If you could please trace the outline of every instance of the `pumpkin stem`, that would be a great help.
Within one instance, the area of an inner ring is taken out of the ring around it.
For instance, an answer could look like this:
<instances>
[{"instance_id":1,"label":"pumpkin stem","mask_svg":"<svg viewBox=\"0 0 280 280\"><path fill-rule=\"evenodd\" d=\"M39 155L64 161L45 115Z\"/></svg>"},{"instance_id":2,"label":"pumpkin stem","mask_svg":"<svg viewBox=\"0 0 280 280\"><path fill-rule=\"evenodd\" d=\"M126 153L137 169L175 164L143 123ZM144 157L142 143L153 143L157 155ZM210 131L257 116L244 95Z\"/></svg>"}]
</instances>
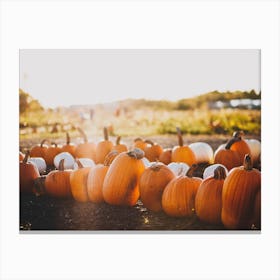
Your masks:
<instances>
[{"instance_id":1,"label":"pumpkin stem","mask_svg":"<svg viewBox=\"0 0 280 280\"><path fill-rule=\"evenodd\" d=\"M49 143L49 140L47 139L43 139L40 144L41 147L43 147L44 143L48 141Z\"/></svg>"},{"instance_id":2,"label":"pumpkin stem","mask_svg":"<svg viewBox=\"0 0 280 280\"><path fill-rule=\"evenodd\" d=\"M30 152L31 151L27 150L24 158L22 162L25 163L27 163L30 153Z\"/></svg>"},{"instance_id":3,"label":"pumpkin stem","mask_svg":"<svg viewBox=\"0 0 280 280\"><path fill-rule=\"evenodd\" d=\"M154 142L150 140L145 140L145 143L150 144L152 147L154 144Z\"/></svg>"},{"instance_id":4,"label":"pumpkin stem","mask_svg":"<svg viewBox=\"0 0 280 280\"><path fill-rule=\"evenodd\" d=\"M136 139L135 137L134 142L140 141L143 141L143 139L139 137L137 138Z\"/></svg>"},{"instance_id":5,"label":"pumpkin stem","mask_svg":"<svg viewBox=\"0 0 280 280\"><path fill-rule=\"evenodd\" d=\"M109 139L108 133L108 129L109 128L105 127L103 129L104 136L104 140L108 141Z\"/></svg>"},{"instance_id":6,"label":"pumpkin stem","mask_svg":"<svg viewBox=\"0 0 280 280\"><path fill-rule=\"evenodd\" d=\"M134 149L134 150L127 152L128 156L133 157L137 159L142 159L144 157L144 153L141 149L137 148Z\"/></svg>"},{"instance_id":7,"label":"pumpkin stem","mask_svg":"<svg viewBox=\"0 0 280 280\"><path fill-rule=\"evenodd\" d=\"M225 150L226 148L228 151L235 142L239 142L241 139L241 138L233 136L233 137L228 140L225 146Z\"/></svg>"},{"instance_id":8,"label":"pumpkin stem","mask_svg":"<svg viewBox=\"0 0 280 280\"><path fill-rule=\"evenodd\" d=\"M187 177L193 177L194 173L196 170L198 166L197 164L192 164L188 170L186 174Z\"/></svg>"},{"instance_id":9,"label":"pumpkin stem","mask_svg":"<svg viewBox=\"0 0 280 280\"><path fill-rule=\"evenodd\" d=\"M61 159L59 163L58 170L60 171L64 171L64 163L65 159Z\"/></svg>"},{"instance_id":10,"label":"pumpkin stem","mask_svg":"<svg viewBox=\"0 0 280 280\"><path fill-rule=\"evenodd\" d=\"M159 162L157 162L153 163L150 167L150 169L151 169L156 172L160 170L163 165L163 164Z\"/></svg>"},{"instance_id":11,"label":"pumpkin stem","mask_svg":"<svg viewBox=\"0 0 280 280\"><path fill-rule=\"evenodd\" d=\"M118 154L119 154L118 151L114 150L111 151L111 152L106 155L104 162L104 166L109 166L113 161Z\"/></svg>"},{"instance_id":12,"label":"pumpkin stem","mask_svg":"<svg viewBox=\"0 0 280 280\"><path fill-rule=\"evenodd\" d=\"M183 139L181 129L178 127L176 127L177 134L178 138L178 143L181 148L183 145Z\"/></svg>"},{"instance_id":13,"label":"pumpkin stem","mask_svg":"<svg viewBox=\"0 0 280 280\"><path fill-rule=\"evenodd\" d=\"M66 132L66 142L68 146L70 143L70 136L68 132Z\"/></svg>"},{"instance_id":14,"label":"pumpkin stem","mask_svg":"<svg viewBox=\"0 0 280 280\"><path fill-rule=\"evenodd\" d=\"M226 177L226 173L225 169L221 166L218 166L214 171L214 175L213 177L218 180L224 180Z\"/></svg>"},{"instance_id":15,"label":"pumpkin stem","mask_svg":"<svg viewBox=\"0 0 280 280\"><path fill-rule=\"evenodd\" d=\"M57 147L57 143L53 141L52 143L51 141L51 145L55 145L53 146Z\"/></svg>"},{"instance_id":16,"label":"pumpkin stem","mask_svg":"<svg viewBox=\"0 0 280 280\"><path fill-rule=\"evenodd\" d=\"M77 159L76 160L78 167L78 169L84 168L84 167L80 161L81 160Z\"/></svg>"},{"instance_id":17,"label":"pumpkin stem","mask_svg":"<svg viewBox=\"0 0 280 280\"><path fill-rule=\"evenodd\" d=\"M116 145L119 145L120 144L121 136L118 136L116 139Z\"/></svg>"},{"instance_id":18,"label":"pumpkin stem","mask_svg":"<svg viewBox=\"0 0 280 280\"><path fill-rule=\"evenodd\" d=\"M244 132L242 131L236 131L233 133L233 137L239 138L241 140L244 135Z\"/></svg>"},{"instance_id":19,"label":"pumpkin stem","mask_svg":"<svg viewBox=\"0 0 280 280\"><path fill-rule=\"evenodd\" d=\"M243 162L244 169L248 171L253 169L253 164L251 158L252 157L248 154L246 154L244 158L244 164Z\"/></svg>"},{"instance_id":20,"label":"pumpkin stem","mask_svg":"<svg viewBox=\"0 0 280 280\"><path fill-rule=\"evenodd\" d=\"M89 142L88 141L87 135L85 133L80 127L77 127L77 129L81 135L84 140L85 143Z\"/></svg>"}]
</instances>

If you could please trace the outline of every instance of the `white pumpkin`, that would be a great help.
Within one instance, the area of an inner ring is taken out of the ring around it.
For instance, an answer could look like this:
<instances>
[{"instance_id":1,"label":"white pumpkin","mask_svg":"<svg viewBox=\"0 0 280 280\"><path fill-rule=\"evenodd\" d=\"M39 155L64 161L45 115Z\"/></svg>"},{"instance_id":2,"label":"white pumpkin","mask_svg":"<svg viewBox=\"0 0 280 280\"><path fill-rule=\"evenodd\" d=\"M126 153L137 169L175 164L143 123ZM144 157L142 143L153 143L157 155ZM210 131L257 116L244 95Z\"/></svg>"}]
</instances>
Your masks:
<instances>
[{"instance_id":1,"label":"white pumpkin","mask_svg":"<svg viewBox=\"0 0 280 280\"><path fill-rule=\"evenodd\" d=\"M180 162L171 162L171 163L166 166L175 174L175 176L185 175L189 169L190 168L188 164Z\"/></svg>"},{"instance_id":2,"label":"white pumpkin","mask_svg":"<svg viewBox=\"0 0 280 280\"><path fill-rule=\"evenodd\" d=\"M85 167L92 167L96 166L95 162L92 159L88 158L79 158L79 160L82 166ZM77 162L75 160L73 169L75 170L79 169Z\"/></svg>"},{"instance_id":3,"label":"white pumpkin","mask_svg":"<svg viewBox=\"0 0 280 280\"><path fill-rule=\"evenodd\" d=\"M214 176L214 172L217 167L219 167L219 166L224 168L226 173L226 177L228 174L228 170L224 165L220 164L213 164L211 165L206 168L205 169L203 173L203 179L207 179L206 178Z\"/></svg>"},{"instance_id":4,"label":"white pumpkin","mask_svg":"<svg viewBox=\"0 0 280 280\"><path fill-rule=\"evenodd\" d=\"M41 157L30 157L28 160L28 162L30 162L34 164L38 169L40 174L42 174L46 172L47 166L45 160Z\"/></svg>"},{"instance_id":5,"label":"white pumpkin","mask_svg":"<svg viewBox=\"0 0 280 280\"><path fill-rule=\"evenodd\" d=\"M58 169L60 161L63 159L64 159L64 169L73 169L74 167L75 160L73 156L68 152L62 152L55 156L54 160L54 164L57 169Z\"/></svg>"},{"instance_id":6,"label":"white pumpkin","mask_svg":"<svg viewBox=\"0 0 280 280\"><path fill-rule=\"evenodd\" d=\"M144 164L146 168L150 167L152 163L145 157L144 157L141 159Z\"/></svg>"},{"instance_id":7,"label":"white pumpkin","mask_svg":"<svg viewBox=\"0 0 280 280\"><path fill-rule=\"evenodd\" d=\"M194 153L196 158L196 163L212 163L213 161L213 157L214 153L212 148L208 143L202 142L196 142L188 145Z\"/></svg>"},{"instance_id":8,"label":"white pumpkin","mask_svg":"<svg viewBox=\"0 0 280 280\"><path fill-rule=\"evenodd\" d=\"M255 139L245 139L246 143L248 144L251 151L251 156L254 163L256 163L260 160L261 148L261 142L259 140Z\"/></svg>"}]
</instances>

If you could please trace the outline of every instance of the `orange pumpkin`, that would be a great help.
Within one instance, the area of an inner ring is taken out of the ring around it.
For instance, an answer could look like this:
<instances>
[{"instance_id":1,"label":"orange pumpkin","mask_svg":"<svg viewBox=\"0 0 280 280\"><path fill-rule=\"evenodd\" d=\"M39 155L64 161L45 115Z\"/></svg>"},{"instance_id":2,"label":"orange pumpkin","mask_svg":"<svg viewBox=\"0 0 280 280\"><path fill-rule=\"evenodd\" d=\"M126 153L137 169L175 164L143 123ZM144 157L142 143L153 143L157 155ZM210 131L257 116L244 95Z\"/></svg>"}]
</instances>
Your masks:
<instances>
[{"instance_id":1,"label":"orange pumpkin","mask_svg":"<svg viewBox=\"0 0 280 280\"><path fill-rule=\"evenodd\" d=\"M141 175L145 169L145 165L141 159L144 157L144 153L141 149L137 149L137 148L131 151L122 153L117 156L114 160L110 166L104 179L103 188L103 196L105 201L110 204L117 205L122 205L131 206L135 205L139 197L139 180Z\"/></svg>"},{"instance_id":2,"label":"orange pumpkin","mask_svg":"<svg viewBox=\"0 0 280 280\"><path fill-rule=\"evenodd\" d=\"M33 192L34 186L34 180L39 177L40 177L40 174L38 168L33 163L29 162L28 161L29 156L29 152L28 150L22 162L19 163L20 181L20 191L23 192L29 192L29 193Z\"/></svg>"},{"instance_id":3,"label":"orange pumpkin","mask_svg":"<svg viewBox=\"0 0 280 280\"><path fill-rule=\"evenodd\" d=\"M77 201L81 202L85 202L89 201L89 199L87 189L87 181L89 172L91 168L92 167L83 167L79 160L77 159L78 166L79 168L78 169L71 172L70 177L70 181L71 191L73 198Z\"/></svg>"},{"instance_id":4,"label":"orange pumpkin","mask_svg":"<svg viewBox=\"0 0 280 280\"><path fill-rule=\"evenodd\" d=\"M172 149L171 148L167 148L166 150L165 148L159 157L159 161L165 164L165 165L169 165L167 164L171 163L172 151Z\"/></svg>"},{"instance_id":5,"label":"orange pumpkin","mask_svg":"<svg viewBox=\"0 0 280 280\"><path fill-rule=\"evenodd\" d=\"M222 197L222 190L224 181L226 177L226 170L220 166L215 169L213 177L209 177L203 180L198 189L195 200L195 209L196 213L200 220L212 224L221 224Z\"/></svg>"},{"instance_id":6,"label":"orange pumpkin","mask_svg":"<svg viewBox=\"0 0 280 280\"><path fill-rule=\"evenodd\" d=\"M108 132L108 131L107 127L104 127L104 140L100 141L97 145L96 148L96 163L103 163L107 154L112 150L113 144L109 139Z\"/></svg>"},{"instance_id":7,"label":"orange pumpkin","mask_svg":"<svg viewBox=\"0 0 280 280\"><path fill-rule=\"evenodd\" d=\"M70 153L74 158L75 156L76 146L73 142L72 144L71 141L70 136L68 132L66 132L66 144L63 145L61 149L61 152L66 152Z\"/></svg>"},{"instance_id":8,"label":"orange pumpkin","mask_svg":"<svg viewBox=\"0 0 280 280\"><path fill-rule=\"evenodd\" d=\"M89 195L89 200L96 203L99 203L104 201L103 194L103 184L105 176L106 175L110 165L118 154L120 154L116 151L111 151L106 157L103 165L100 164L96 166L91 168L88 175L87 185L88 197Z\"/></svg>"},{"instance_id":9,"label":"orange pumpkin","mask_svg":"<svg viewBox=\"0 0 280 280\"><path fill-rule=\"evenodd\" d=\"M55 156L59 154L60 152L61 154L61 147L59 146L54 142L51 142L52 146L49 146L45 153L44 158L46 162L47 165L50 166L54 166L54 160Z\"/></svg>"},{"instance_id":10,"label":"orange pumpkin","mask_svg":"<svg viewBox=\"0 0 280 280\"><path fill-rule=\"evenodd\" d=\"M153 211L157 212L162 210L162 194L164 189L167 185L175 176L173 172L165 165L159 162L153 164L143 172L140 178L139 186L140 194L140 198L144 206L149 209Z\"/></svg>"},{"instance_id":11,"label":"orange pumpkin","mask_svg":"<svg viewBox=\"0 0 280 280\"><path fill-rule=\"evenodd\" d=\"M237 167L232 169L229 173L224 182L222 194L222 212L221 216L224 226L229 229L250 229L252 225L256 223L260 220L255 212L255 205L257 196L260 191L261 187L261 172L253 167L250 155L247 154L245 157L243 166Z\"/></svg>"},{"instance_id":12,"label":"orange pumpkin","mask_svg":"<svg viewBox=\"0 0 280 280\"><path fill-rule=\"evenodd\" d=\"M75 152L75 157L78 158L89 158L95 161L96 159L95 152L96 154L96 146L94 142L88 142L88 140L87 136L84 131L80 128L78 127L77 129L80 133L83 138L83 140L84 142L77 145Z\"/></svg>"},{"instance_id":13,"label":"orange pumpkin","mask_svg":"<svg viewBox=\"0 0 280 280\"><path fill-rule=\"evenodd\" d=\"M59 163L58 170L54 170L48 173L45 180L45 190L48 195L55 197L70 197L72 196L71 192L70 179L70 175L72 171L73 170L64 170L64 159L62 159Z\"/></svg>"},{"instance_id":14,"label":"orange pumpkin","mask_svg":"<svg viewBox=\"0 0 280 280\"><path fill-rule=\"evenodd\" d=\"M49 140L45 139L43 139L40 144L38 144L32 147L30 151L30 157L40 157L44 158L45 156L45 154L48 148L48 147L49 146L44 143Z\"/></svg>"},{"instance_id":15,"label":"orange pumpkin","mask_svg":"<svg viewBox=\"0 0 280 280\"><path fill-rule=\"evenodd\" d=\"M202 179L197 177L189 177L192 168L190 168L186 175L181 175L177 177L170 181L163 191L162 200L162 207L165 213L170 216L179 217L191 217L194 213L195 202L195 198L198 188L202 181Z\"/></svg>"},{"instance_id":16,"label":"orange pumpkin","mask_svg":"<svg viewBox=\"0 0 280 280\"><path fill-rule=\"evenodd\" d=\"M139 138L134 139L133 147L131 148L138 148L144 151L147 145L147 144L142 138L138 137Z\"/></svg>"},{"instance_id":17,"label":"orange pumpkin","mask_svg":"<svg viewBox=\"0 0 280 280\"><path fill-rule=\"evenodd\" d=\"M153 162L158 161L161 154L162 154L163 150L162 146L150 140L148 140L144 141L148 144L145 148L144 151L145 152L145 156L149 161Z\"/></svg>"},{"instance_id":18,"label":"orange pumpkin","mask_svg":"<svg viewBox=\"0 0 280 280\"><path fill-rule=\"evenodd\" d=\"M178 142L178 146L173 147L172 151L172 155L171 158L172 162L183 162L189 165L190 166L195 163L196 163L196 160L194 152L190 149L188 145L183 145L183 140L181 130L177 127Z\"/></svg>"},{"instance_id":19,"label":"orange pumpkin","mask_svg":"<svg viewBox=\"0 0 280 280\"><path fill-rule=\"evenodd\" d=\"M121 138L121 136L118 136L116 140L116 142L114 146L113 146L111 150L113 151L114 150L118 152L119 153L123 152L127 152L128 150L126 145L125 144L121 144L120 142Z\"/></svg>"}]
</instances>

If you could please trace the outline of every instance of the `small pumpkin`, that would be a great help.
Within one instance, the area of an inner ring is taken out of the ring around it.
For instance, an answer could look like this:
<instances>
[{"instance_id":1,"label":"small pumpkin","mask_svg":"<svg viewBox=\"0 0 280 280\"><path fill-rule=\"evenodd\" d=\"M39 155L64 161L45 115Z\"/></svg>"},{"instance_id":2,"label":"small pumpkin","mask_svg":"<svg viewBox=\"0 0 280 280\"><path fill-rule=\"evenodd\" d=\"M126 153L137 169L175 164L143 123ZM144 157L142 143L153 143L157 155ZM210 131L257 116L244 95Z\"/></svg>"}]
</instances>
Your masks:
<instances>
[{"instance_id":1,"label":"small pumpkin","mask_svg":"<svg viewBox=\"0 0 280 280\"><path fill-rule=\"evenodd\" d=\"M71 191L73 198L77 201L81 202L85 202L89 201L89 199L87 189L87 181L89 172L91 168L89 167L84 167L79 160L78 158L77 160L77 164L78 162L79 169L72 171L70 175L70 181Z\"/></svg>"},{"instance_id":2,"label":"small pumpkin","mask_svg":"<svg viewBox=\"0 0 280 280\"><path fill-rule=\"evenodd\" d=\"M149 161L153 162L158 161L161 154L162 154L163 150L162 146L150 140L149 140L144 141L148 144L145 148L144 150L145 156Z\"/></svg>"},{"instance_id":3,"label":"small pumpkin","mask_svg":"<svg viewBox=\"0 0 280 280\"><path fill-rule=\"evenodd\" d=\"M36 165L38 169L40 174L44 174L46 171L47 167L46 163L44 159L40 157L32 157L28 159L28 162L30 162Z\"/></svg>"},{"instance_id":4,"label":"small pumpkin","mask_svg":"<svg viewBox=\"0 0 280 280\"><path fill-rule=\"evenodd\" d=\"M163 150L163 151L159 157L159 161L165 164L165 165L169 165L167 164L171 163L172 150L171 148L167 148Z\"/></svg>"},{"instance_id":5,"label":"small pumpkin","mask_svg":"<svg viewBox=\"0 0 280 280\"><path fill-rule=\"evenodd\" d=\"M138 137L139 138L134 139L134 142L132 146L132 149L137 148L138 148L144 151L147 145L148 145L142 138Z\"/></svg>"},{"instance_id":6,"label":"small pumpkin","mask_svg":"<svg viewBox=\"0 0 280 280\"><path fill-rule=\"evenodd\" d=\"M58 169L61 161L63 158L64 169L73 169L74 167L75 160L73 156L68 152L62 152L58 154L54 157L54 166Z\"/></svg>"},{"instance_id":7,"label":"small pumpkin","mask_svg":"<svg viewBox=\"0 0 280 280\"><path fill-rule=\"evenodd\" d=\"M71 192L70 177L72 170L67 169L66 171L64 168L64 163L65 159L61 159L59 163L58 170L54 170L48 173L45 179L45 189L47 194L53 197L70 197L72 196Z\"/></svg>"},{"instance_id":8,"label":"small pumpkin","mask_svg":"<svg viewBox=\"0 0 280 280\"><path fill-rule=\"evenodd\" d=\"M105 176L106 175L110 165L113 161L115 157L119 154L117 151L112 151L107 155L105 159L104 164L99 164L91 168L88 175L87 186L87 190L90 202L91 201L97 203L103 202L104 201L103 194L103 184Z\"/></svg>"},{"instance_id":9,"label":"small pumpkin","mask_svg":"<svg viewBox=\"0 0 280 280\"><path fill-rule=\"evenodd\" d=\"M127 146L125 144L121 144L120 142L121 138L121 136L119 136L116 138L116 142L115 144L112 148L111 151L115 150L116 151L119 153L123 152L127 152L128 150Z\"/></svg>"},{"instance_id":10,"label":"small pumpkin","mask_svg":"<svg viewBox=\"0 0 280 280\"><path fill-rule=\"evenodd\" d=\"M48 140L47 139L43 139L40 144L38 144L34 146L30 149L30 157L40 157L45 158L45 154L48 148L48 146L49 145L45 144Z\"/></svg>"},{"instance_id":11,"label":"small pumpkin","mask_svg":"<svg viewBox=\"0 0 280 280\"><path fill-rule=\"evenodd\" d=\"M175 176L175 175L167 166L162 163L158 162L159 163L154 163L142 173L139 183L140 198L144 206L149 209L153 211L158 212L162 210L162 206L161 204L163 191L166 186Z\"/></svg>"},{"instance_id":12,"label":"small pumpkin","mask_svg":"<svg viewBox=\"0 0 280 280\"><path fill-rule=\"evenodd\" d=\"M228 175L228 171L226 167L224 165L220 164L212 164L210 165L204 169L203 175L203 179L207 179L206 178L214 176L214 171L215 171L217 167L221 167L224 168L226 176Z\"/></svg>"},{"instance_id":13,"label":"small pumpkin","mask_svg":"<svg viewBox=\"0 0 280 280\"><path fill-rule=\"evenodd\" d=\"M111 151L113 147L113 143L109 140L108 130L107 127L104 127L103 131L104 133L104 140L103 140L99 142L98 143L96 147L96 163L101 163L102 165L104 161L107 154Z\"/></svg>"},{"instance_id":14,"label":"small pumpkin","mask_svg":"<svg viewBox=\"0 0 280 280\"><path fill-rule=\"evenodd\" d=\"M200 220L212 224L221 224L222 196L223 183L226 177L226 172L224 168L219 166L214 170L214 175L203 180L198 188L196 195L195 202L195 208L196 214Z\"/></svg>"},{"instance_id":15,"label":"small pumpkin","mask_svg":"<svg viewBox=\"0 0 280 280\"><path fill-rule=\"evenodd\" d=\"M80 133L83 139L83 142L78 144L75 151L75 158L89 158L93 160L94 162L96 159L96 146L94 142L89 142L86 134L82 129L78 127L77 129Z\"/></svg>"},{"instance_id":16,"label":"small pumpkin","mask_svg":"<svg viewBox=\"0 0 280 280\"><path fill-rule=\"evenodd\" d=\"M70 153L73 157L75 157L76 145L77 144L71 143L71 141L70 136L68 132L66 132L66 144L63 145L61 149L61 152L66 152Z\"/></svg>"},{"instance_id":17,"label":"small pumpkin","mask_svg":"<svg viewBox=\"0 0 280 280\"><path fill-rule=\"evenodd\" d=\"M190 167L186 163L178 162L172 162L166 166L173 172L175 176L184 175L186 175Z\"/></svg>"},{"instance_id":18,"label":"small pumpkin","mask_svg":"<svg viewBox=\"0 0 280 280\"><path fill-rule=\"evenodd\" d=\"M182 135L180 128L177 127L178 142L178 146L173 147L172 152L172 156L171 158L172 162L183 162L189 165L190 166L195 163L196 163L196 160L194 152L192 151L188 145L184 145Z\"/></svg>"},{"instance_id":19,"label":"small pumpkin","mask_svg":"<svg viewBox=\"0 0 280 280\"><path fill-rule=\"evenodd\" d=\"M191 143L189 146L190 149L194 152L196 160L196 163L213 163L213 159L214 153L212 148L208 143L202 142L194 142L196 143Z\"/></svg>"},{"instance_id":20,"label":"small pumpkin","mask_svg":"<svg viewBox=\"0 0 280 280\"><path fill-rule=\"evenodd\" d=\"M137 148L131 151L119 154L114 160L110 166L104 179L103 188L103 196L105 201L110 204L115 205L122 205L131 206L135 205L139 197L139 181L141 174L145 171L145 166L142 160L140 160L144 157L144 153L141 149L137 149Z\"/></svg>"},{"instance_id":21,"label":"small pumpkin","mask_svg":"<svg viewBox=\"0 0 280 280\"><path fill-rule=\"evenodd\" d=\"M245 139L245 140L249 147L251 152L251 155L254 166L256 166L260 163L261 147L261 142L259 140L255 139Z\"/></svg>"},{"instance_id":22,"label":"small pumpkin","mask_svg":"<svg viewBox=\"0 0 280 280\"><path fill-rule=\"evenodd\" d=\"M255 212L255 203L258 193L261 189L261 172L253 167L251 158L249 154L245 155L243 166L237 167L232 169L229 173L224 182L222 194L222 212L221 216L224 226L229 229L251 229L252 224L257 224L260 219Z\"/></svg>"},{"instance_id":23,"label":"small pumpkin","mask_svg":"<svg viewBox=\"0 0 280 280\"><path fill-rule=\"evenodd\" d=\"M53 142L52 141L51 146L49 146L45 153L44 158L46 162L47 165L50 166L54 166L54 160L55 156L59 154L60 152L61 154L61 147L56 144L58 143Z\"/></svg>"},{"instance_id":24,"label":"small pumpkin","mask_svg":"<svg viewBox=\"0 0 280 280\"><path fill-rule=\"evenodd\" d=\"M28 162L29 154L30 154L29 151L27 151L24 158L22 162L19 163L20 181L20 192L27 192L31 193L33 192L34 184L34 180L39 177L40 177L40 174L38 169L36 165L31 162Z\"/></svg>"},{"instance_id":25,"label":"small pumpkin","mask_svg":"<svg viewBox=\"0 0 280 280\"><path fill-rule=\"evenodd\" d=\"M177 217L190 217L194 215L195 198L198 188L202 181L202 179L197 177L189 177L192 172L190 168L186 175L181 175L176 177L168 183L163 192L162 199L162 207L165 213L170 216Z\"/></svg>"}]
</instances>

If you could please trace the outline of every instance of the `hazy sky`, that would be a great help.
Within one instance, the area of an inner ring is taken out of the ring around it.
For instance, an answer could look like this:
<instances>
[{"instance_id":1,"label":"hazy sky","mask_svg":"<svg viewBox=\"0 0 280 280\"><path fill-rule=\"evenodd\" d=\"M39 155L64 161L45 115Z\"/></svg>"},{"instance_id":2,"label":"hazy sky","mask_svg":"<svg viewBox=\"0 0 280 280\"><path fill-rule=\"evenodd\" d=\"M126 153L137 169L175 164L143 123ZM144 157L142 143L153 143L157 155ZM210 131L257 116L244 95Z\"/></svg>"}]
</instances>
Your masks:
<instances>
[{"instance_id":1,"label":"hazy sky","mask_svg":"<svg viewBox=\"0 0 280 280\"><path fill-rule=\"evenodd\" d=\"M75 104L90 104L114 101L126 98L143 98L176 100L193 96L215 90L223 91L246 90L253 89L260 92L260 50L254 50L81 50L64 50L20 50L20 87L39 100L42 105L46 107L67 106Z\"/></svg>"}]
</instances>

